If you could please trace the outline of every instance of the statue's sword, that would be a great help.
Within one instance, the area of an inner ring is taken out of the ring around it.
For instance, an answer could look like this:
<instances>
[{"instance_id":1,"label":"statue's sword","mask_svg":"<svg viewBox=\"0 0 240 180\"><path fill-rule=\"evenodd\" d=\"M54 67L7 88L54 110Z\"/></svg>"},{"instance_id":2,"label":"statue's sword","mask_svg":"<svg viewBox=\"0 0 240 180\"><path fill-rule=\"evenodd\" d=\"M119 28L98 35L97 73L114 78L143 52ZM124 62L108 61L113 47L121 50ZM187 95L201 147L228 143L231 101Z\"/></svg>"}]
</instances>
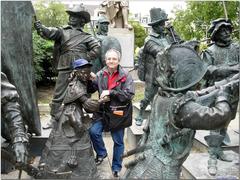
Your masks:
<instances>
[{"instance_id":1,"label":"statue's sword","mask_svg":"<svg viewBox=\"0 0 240 180\"><path fill-rule=\"evenodd\" d=\"M32 5L33 17L34 21L37 22L38 21L35 10L32 3L30 4ZM39 33L42 37L42 33L43 33L41 28L39 31Z\"/></svg>"}]
</instances>

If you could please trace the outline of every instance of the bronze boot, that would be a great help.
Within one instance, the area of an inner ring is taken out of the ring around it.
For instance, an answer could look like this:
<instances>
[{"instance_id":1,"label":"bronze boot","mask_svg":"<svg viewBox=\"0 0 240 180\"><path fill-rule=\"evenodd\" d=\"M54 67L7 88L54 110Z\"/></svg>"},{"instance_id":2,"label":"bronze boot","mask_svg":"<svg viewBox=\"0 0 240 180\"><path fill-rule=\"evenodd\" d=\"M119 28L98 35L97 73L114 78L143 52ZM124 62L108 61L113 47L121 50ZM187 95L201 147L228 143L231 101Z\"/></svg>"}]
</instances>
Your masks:
<instances>
[{"instance_id":1,"label":"bronze boot","mask_svg":"<svg viewBox=\"0 0 240 180\"><path fill-rule=\"evenodd\" d=\"M143 121L143 117L142 117L144 110L140 109L140 111L138 115L135 119L135 123L137 126L141 126Z\"/></svg>"},{"instance_id":2,"label":"bronze boot","mask_svg":"<svg viewBox=\"0 0 240 180\"><path fill-rule=\"evenodd\" d=\"M209 147L208 153L209 152L208 169L208 173L213 176L215 176L217 173L217 156L218 148L221 144L224 138L223 136L219 135L207 135L209 136L205 136L204 138L207 143Z\"/></svg>"},{"instance_id":3,"label":"bronze boot","mask_svg":"<svg viewBox=\"0 0 240 180\"><path fill-rule=\"evenodd\" d=\"M208 172L211 176L215 176L217 173L217 159L216 155L211 155L209 156L208 165Z\"/></svg>"},{"instance_id":4,"label":"bronze boot","mask_svg":"<svg viewBox=\"0 0 240 180\"><path fill-rule=\"evenodd\" d=\"M135 124L138 126L142 126L143 121L143 117L145 110L149 103L149 102L144 99L142 100L141 100L140 104L140 108L139 113L135 119Z\"/></svg>"}]
</instances>

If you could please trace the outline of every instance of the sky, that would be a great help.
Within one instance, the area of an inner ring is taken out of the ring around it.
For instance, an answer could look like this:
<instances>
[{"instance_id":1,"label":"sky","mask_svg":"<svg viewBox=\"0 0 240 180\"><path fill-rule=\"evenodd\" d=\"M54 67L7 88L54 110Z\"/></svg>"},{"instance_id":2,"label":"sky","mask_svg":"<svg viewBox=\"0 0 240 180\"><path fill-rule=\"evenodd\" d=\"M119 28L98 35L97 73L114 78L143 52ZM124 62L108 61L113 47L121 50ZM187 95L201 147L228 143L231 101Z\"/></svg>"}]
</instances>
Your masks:
<instances>
[{"instance_id":1,"label":"sky","mask_svg":"<svg viewBox=\"0 0 240 180\"><path fill-rule=\"evenodd\" d=\"M154 7L159 7L165 10L169 17L173 17L173 15L171 12L172 9L176 6L183 8L187 7L186 6L186 4L184 0L129 0L129 7L130 13L134 14L137 13L142 13L140 14L145 15L149 14L149 10ZM99 4L104 1L100 0L79 0L84 4Z\"/></svg>"},{"instance_id":2,"label":"sky","mask_svg":"<svg viewBox=\"0 0 240 180\"><path fill-rule=\"evenodd\" d=\"M147 0L137 1L138 0L132 1L130 0L129 7L131 13L136 13L141 12L142 15L146 15L149 14L150 9L154 7L159 8L160 8L164 9L169 16L169 17L173 17L173 14L171 12L175 6L182 7L180 8L184 8L186 7L186 3L183 1L159 0L153 0L145 1Z\"/></svg>"}]
</instances>

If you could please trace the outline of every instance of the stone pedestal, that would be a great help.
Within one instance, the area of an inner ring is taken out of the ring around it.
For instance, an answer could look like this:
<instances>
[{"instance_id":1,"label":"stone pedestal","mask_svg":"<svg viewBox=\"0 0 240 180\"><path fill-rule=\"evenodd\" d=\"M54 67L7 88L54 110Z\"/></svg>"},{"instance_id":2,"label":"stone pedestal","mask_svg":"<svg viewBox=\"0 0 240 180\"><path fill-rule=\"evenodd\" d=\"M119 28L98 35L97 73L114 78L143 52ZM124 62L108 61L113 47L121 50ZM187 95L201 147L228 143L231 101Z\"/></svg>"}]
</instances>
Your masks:
<instances>
[{"instance_id":1,"label":"stone pedestal","mask_svg":"<svg viewBox=\"0 0 240 180\"><path fill-rule=\"evenodd\" d=\"M134 103L133 106L133 119L132 126L131 126L127 128L127 141L129 146L129 150L136 148L136 147L138 143L141 138L142 134L144 133L143 129L147 120L147 119L150 114L151 109L150 105L148 106L147 107L144 114L143 115L144 120L143 121L142 126L137 126L135 123L135 118L139 112L140 108L140 103Z\"/></svg>"},{"instance_id":2,"label":"stone pedestal","mask_svg":"<svg viewBox=\"0 0 240 180\"><path fill-rule=\"evenodd\" d=\"M183 179L238 179L239 177L239 156L238 154L233 152L234 151L225 151L226 154L233 157L234 161L230 162L226 162L218 160L217 164L218 170L216 176L212 176L208 174L208 169L207 169L209 154L207 153L191 153L188 157L186 161L184 162L182 171L183 177Z\"/></svg>"},{"instance_id":3,"label":"stone pedestal","mask_svg":"<svg viewBox=\"0 0 240 180\"><path fill-rule=\"evenodd\" d=\"M131 31L125 28L109 28L109 30L108 35L111 36L116 37L119 41L121 45L122 55L121 62L121 66L128 68L132 68L134 65L134 32L132 29Z\"/></svg>"},{"instance_id":4,"label":"stone pedestal","mask_svg":"<svg viewBox=\"0 0 240 180\"><path fill-rule=\"evenodd\" d=\"M127 130L127 141L129 149L130 150L136 148L137 145L142 136L143 132L144 134L143 128L145 124L147 119L144 119L143 124L142 122L142 126L139 126L135 125L135 119L133 119L133 121L132 126L128 127Z\"/></svg>"}]
</instances>

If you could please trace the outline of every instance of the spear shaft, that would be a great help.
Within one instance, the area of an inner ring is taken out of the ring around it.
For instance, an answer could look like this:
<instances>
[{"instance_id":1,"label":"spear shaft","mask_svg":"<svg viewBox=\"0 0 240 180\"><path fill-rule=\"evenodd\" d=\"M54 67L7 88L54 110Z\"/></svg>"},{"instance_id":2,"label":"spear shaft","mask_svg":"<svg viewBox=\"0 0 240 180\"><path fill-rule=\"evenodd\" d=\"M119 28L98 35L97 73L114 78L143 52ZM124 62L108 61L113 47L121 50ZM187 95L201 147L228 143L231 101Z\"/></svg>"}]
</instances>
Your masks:
<instances>
[{"instance_id":1,"label":"spear shaft","mask_svg":"<svg viewBox=\"0 0 240 180\"><path fill-rule=\"evenodd\" d=\"M225 18L228 19L228 16L226 6L225 1L222 1L224 10Z\"/></svg>"}]
</instances>

